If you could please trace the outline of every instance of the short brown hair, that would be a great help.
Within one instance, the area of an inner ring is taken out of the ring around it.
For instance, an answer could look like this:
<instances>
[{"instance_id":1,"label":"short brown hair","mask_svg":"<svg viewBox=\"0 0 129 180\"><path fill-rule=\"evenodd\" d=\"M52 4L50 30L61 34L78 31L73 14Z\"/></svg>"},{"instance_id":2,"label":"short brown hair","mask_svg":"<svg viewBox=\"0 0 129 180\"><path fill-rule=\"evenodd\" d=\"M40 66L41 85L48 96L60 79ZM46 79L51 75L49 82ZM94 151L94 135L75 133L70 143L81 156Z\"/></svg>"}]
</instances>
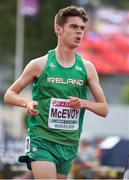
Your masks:
<instances>
[{"instance_id":1,"label":"short brown hair","mask_svg":"<svg viewBox=\"0 0 129 180\"><path fill-rule=\"evenodd\" d=\"M86 13L83 7L69 6L67 7L59 10L59 11L55 17L55 24L58 24L62 26L67 22L68 17L75 16L76 16L80 17L83 21L85 24L88 20L88 19L86 15Z\"/></svg>"}]
</instances>

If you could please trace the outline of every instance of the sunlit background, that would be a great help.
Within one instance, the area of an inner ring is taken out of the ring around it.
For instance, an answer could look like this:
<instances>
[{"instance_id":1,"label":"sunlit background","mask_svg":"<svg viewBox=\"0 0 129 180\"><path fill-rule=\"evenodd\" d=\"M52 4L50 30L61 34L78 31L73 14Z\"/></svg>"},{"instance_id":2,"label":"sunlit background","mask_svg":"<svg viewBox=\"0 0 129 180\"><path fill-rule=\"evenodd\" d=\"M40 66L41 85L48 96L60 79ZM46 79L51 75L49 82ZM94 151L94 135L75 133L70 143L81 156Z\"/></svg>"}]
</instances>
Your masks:
<instances>
[{"instance_id":1,"label":"sunlit background","mask_svg":"<svg viewBox=\"0 0 129 180\"><path fill-rule=\"evenodd\" d=\"M103 89L109 105L109 114L106 118L102 118L90 112L86 111L85 115L81 140L83 141L87 141L89 146L93 148L98 148L101 152L101 156L96 160L99 160L99 164L94 168L90 168L90 174L87 168L79 168L79 162L77 159L68 178L78 179L95 178L104 179L121 178L123 174L124 168L129 152L129 1L125 0L119 0L115 1L109 0L12 0L1 0L0 3L0 82L0 179L13 179L20 176L20 179L29 179L33 178L30 172L28 173L26 166L18 163L18 156L24 152L24 142L26 134L27 122L27 115L24 109L20 108L12 107L5 105L3 101L3 96L6 90L21 73L26 64L32 59L45 55L49 49L55 48L57 43L54 31L54 17L59 9L71 5L76 5L84 7L89 18L87 26L87 31L81 45L77 50L82 57L92 62L95 66L99 75L101 85ZM21 94L23 97L31 97L31 84ZM91 99L93 98L88 90L88 98Z\"/></svg>"}]
</instances>

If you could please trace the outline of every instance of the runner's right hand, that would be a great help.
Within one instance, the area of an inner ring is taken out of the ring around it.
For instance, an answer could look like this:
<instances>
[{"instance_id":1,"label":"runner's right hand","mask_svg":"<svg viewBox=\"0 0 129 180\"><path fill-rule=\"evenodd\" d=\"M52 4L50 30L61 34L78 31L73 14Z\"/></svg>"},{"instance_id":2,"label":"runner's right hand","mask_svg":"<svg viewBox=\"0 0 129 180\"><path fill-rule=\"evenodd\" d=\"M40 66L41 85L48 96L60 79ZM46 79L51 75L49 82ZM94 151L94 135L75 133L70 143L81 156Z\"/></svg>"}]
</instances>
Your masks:
<instances>
[{"instance_id":1,"label":"runner's right hand","mask_svg":"<svg viewBox=\"0 0 129 180\"><path fill-rule=\"evenodd\" d=\"M38 105L38 102L32 100L32 101L29 102L27 106L27 113L30 115L34 116L40 113L39 112L39 111L35 109L36 108L34 107Z\"/></svg>"}]
</instances>

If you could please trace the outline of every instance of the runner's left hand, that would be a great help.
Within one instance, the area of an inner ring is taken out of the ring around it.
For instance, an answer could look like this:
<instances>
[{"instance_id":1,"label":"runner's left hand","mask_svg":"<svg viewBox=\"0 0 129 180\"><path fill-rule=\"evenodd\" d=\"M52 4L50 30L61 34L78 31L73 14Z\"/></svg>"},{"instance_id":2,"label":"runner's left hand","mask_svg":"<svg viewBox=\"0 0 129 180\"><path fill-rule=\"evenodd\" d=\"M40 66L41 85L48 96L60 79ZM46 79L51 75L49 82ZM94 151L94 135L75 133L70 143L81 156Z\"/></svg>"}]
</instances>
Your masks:
<instances>
[{"instance_id":1,"label":"runner's left hand","mask_svg":"<svg viewBox=\"0 0 129 180\"><path fill-rule=\"evenodd\" d=\"M80 109L84 107L84 100L77 97L69 96L68 98L70 99L68 103L69 103L70 107L74 109Z\"/></svg>"}]
</instances>

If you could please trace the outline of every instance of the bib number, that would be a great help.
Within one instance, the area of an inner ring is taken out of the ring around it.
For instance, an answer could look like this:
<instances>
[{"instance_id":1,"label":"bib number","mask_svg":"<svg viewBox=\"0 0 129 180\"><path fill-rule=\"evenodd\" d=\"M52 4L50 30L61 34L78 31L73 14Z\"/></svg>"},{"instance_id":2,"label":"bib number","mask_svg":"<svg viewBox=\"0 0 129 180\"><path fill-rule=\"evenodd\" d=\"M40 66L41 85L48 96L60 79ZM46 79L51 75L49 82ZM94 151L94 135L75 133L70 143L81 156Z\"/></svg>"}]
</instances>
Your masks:
<instances>
[{"instance_id":1,"label":"bib number","mask_svg":"<svg viewBox=\"0 0 129 180\"><path fill-rule=\"evenodd\" d=\"M48 127L54 129L72 130L77 130L79 127L79 121L80 113L80 109L73 109L70 107L69 106L68 101L70 101L66 99L52 98L51 97L49 112Z\"/></svg>"}]
</instances>

